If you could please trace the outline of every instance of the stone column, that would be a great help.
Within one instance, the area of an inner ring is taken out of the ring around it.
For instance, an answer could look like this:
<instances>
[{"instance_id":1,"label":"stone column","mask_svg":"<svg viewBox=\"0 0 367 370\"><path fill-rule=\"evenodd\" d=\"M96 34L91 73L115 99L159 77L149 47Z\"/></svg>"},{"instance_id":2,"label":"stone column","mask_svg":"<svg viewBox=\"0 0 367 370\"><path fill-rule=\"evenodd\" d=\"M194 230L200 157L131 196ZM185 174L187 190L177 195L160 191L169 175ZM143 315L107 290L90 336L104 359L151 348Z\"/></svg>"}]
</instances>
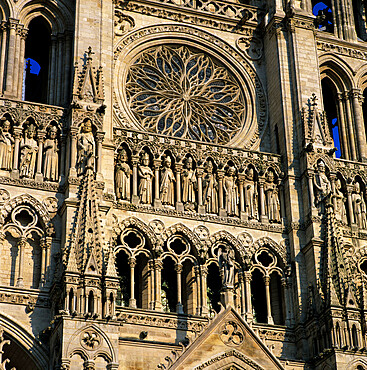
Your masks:
<instances>
[{"instance_id":1,"label":"stone column","mask_svg":"<svg viewBox=\"0 0 367 370\"><path fill-rule=\"evenodd\" d=\"M365 132L365 128L363 123L363 119L361 105L361 101L363 101L363 97L361 95L360 89L352 89L350 95L352 99L353 103L353 109L355 122L357 145L358 143L359 159L365 163L367 160L366 135Z\"/></svg>"},{"instance_id":2,"label":"stone column","mask_svg":"<svg viewBox=\"0 0 367 370\"><path fill-rule=\"evenodd\" d=\"M83 370L95 370L95 361L93 360L86 360L85 362L84 360L83 366Z\"/></svg>"},{"instance_id":3,"label":"stone column","mask_svg":"<svg viewBox=\"0 0 367 370\"><path fill-rule=\"evenodd\" d=\"M46 245L45 240L43 240L40 242L41 254L41 277L39 283L39 289L40 289L45 285L46 277ZM67 292L67 298L66 296L67 302L67 304L65 309L68 309L69 305L68 302L69 298L69 294Z\"/></svg>"},{"instance_id":4,"label":"stone column","mask_svg":"<svg viewBox=\"0 0 367 370\"><path fill-rule=\"evenodd\" d=\"M201 291L200 272L200 266L196 265L198 266L194 266L195 279L196 285L196 297L197 301L196 310L196 315L201 315Z\"/></svg>"},{"instance_id":5,"label":"stone column","mask_svg":"<svg viewBox=\"0 0 367 370\"><path fill-rule=\"evenodd\" d=\"M246 313L245 318L248 323L252 324L253 320L252 304L251 297L251 284L252 276L250 272L246 270L243 274L245 286L246 306Z\"/></svg>"},{"instance_id":6,"label":"stone column","mask_svg":"<svg viewBox=\"0 0 367 370\"><path fill-rule=\"evenodd\" d=\"M51 262L51 252L52 240L52 236L46 236L45 239L45 253L46 251L45 260L45 282L46 286L49 286L51 282L50 270Z\"/></svg>"},{"instance_id":7,"label":"stone column","mask_svg":"<svg viewBox=\"0 0 367 370\"><path fill-rule=\"evenodd\" d=\"M18 99L22 99L23 83L24 79L24 75L25 47L25 43L27 36L28 32L27 28L23 27L20 33L20 55L19 68L18 83L16 95Z\"/></svg>"},{"instance_id":8,"label":"stone column","mask_svg":"<svg viewBox=\"0 0 367 370\"><path fill-rule=\"evenodd\" d=\"M217 170L218 184L218 194L219 212L219 216L224 217L228 216L227 215L227 213L224 207L224 192L223 183L224 175L224 171L223 169L219 169Z\"/></svg>"},{"instance_id":9,"label":"stone column","mask_svg":"<svg viewBox=\"0 0 367 370\"><path fill-rule=\"evenodd\" d=\"M330 173L329 178L330 178L331 186L331 194L334 195L335 193L335 188L336 174L334 173ZM336 205L336 200L335 196L332 196L333 205L334 209L334 213L336 211L337 203Z\"/></svg>"},{"instance_id":10,"label":"stone column","mask_svg":"<svg viewBox=\"0 0 367 370\"><path fill-rule=\"evenodd\" d=\"M155 310L160 311L162 311L161 292L161 271L163 267L162 261L157 261L159 260L155 261L154 270L155 268Z\"/></svg>"},{"instance_id":11,"label":"stone column","mask_svg":"<svg viewBox=\"0 0 367 370\"><path fill-rule=\"evenodd\" d=\"M154 310L154 308L155 298L154 300L155 290L154 267L154 260L149 260L148 264L149 268L149 278L148 282L149 296L148 294L149 309Z\"/></svg>"},{"instance_id":12,"label":"stone column","mask_svg":"<svg viewBox=\"0 0 367 370\"><path fill-rule=\"evenodd\" d=\"M344 92L344 101L346 110L347 120L347 130L349 134L350 143L351 157L352 160L356 162L357 158L355 135L353 124L353 120L351 110L349 93L348 92Z\"/></svg>"},{"instance_id":13,"label":"stone column","mask_svg":"<svg viewBox=\"0 0 367 370\"><path fill-rule=\"evenodd\" d=\"M70 92L70 71L71 61L72 41L73 33L69 31L66 31L65 42L65 46L64 67L64 75L65 77L63 83L64 81L64 87L63 102L65 105L68 101L68 99Z\"/></svg>"},{"instance_id":14,"label":"stone column","mask_svg":"<svg viewBox=\"0 0 367 370\"><path fill-rule=\"evenodd\" d=\"M265 213L265 197L264 190L265 178L259 176L258 182L259 184L259 207L260 221L263 222L268 222L268 217Z\"/></svg>"},{"instance_id":15,"label":"stone column","mask_svg":"<svg viewBox=\"0 0 367 370\"><path fill-rule=\"evenodd\" d=\"M206 212L205 207L203 204L203 180L204 168L201 166L197 166L196 170L198 189L198 213L203 214L207 213Z\"/></svg>"},{"instance_id":16,"label":"stone column","mask_svg":"<svg viewBox=\"0 0 367 370\"><path fill-rule=\"evenodd\" d=\"M18 262L19 260L18 269L18 275L16 287L23 287L24 285L23 280L24 254L24 250L27 244L26 239L23 237L21 237L17 245L18 247L19 253L19 257Z\"/></svg>"},{"instance_id":17,"label":"stone column","mask_svg":"<svg viewBox=\"0 0 367 370\"><path fill-rule=\"evenodd\" d=\"M182 211L185 209L184 208L181 197L181 177L182 167L182 163L176 163L175 165L176 185L176 210L178 211Z\"/></svg>"},{"instance_id":18,"label":"stone column","mask_svg":"<svg viewBox=\"0 0 367 370\"><path fill-rule=\"evenodd\" d=\"M337 100L338 104L337 103L338 115L338 126L340 130L341 144L342 157L346 159L350 159L350 157L348 147L348 142L346 130L345 118L345 114L343 106L343 94L338 92L337 96Z\"/></svg>"},{"instance_id":19,"label":"stone column","mask_svg":"<svg viewBox=\"0 0 367 370\"><path fill-rule=\"evenodd\" d=\"M243 272L241 271L239 271L238 276L240 285L240 289L241 307L241 315L245 320L246 316L246 304L245 300L246 296Z\"/></svg>"},{"instance_id":20,"label":"stone column","mask_svg":"<svg viewBox=\"0 0 367 370\"><path fill-rule=\"evenodd\" d=\"M245 195L244 188L245 174L243 173L239 173L238 176L239 191L240 205L240 219L243 220L248 220L248 215L245 208Z\"/></svg>"},{"instance_id":21,"label":"stone column","mask_svg":"<svg viewBox=\"0 0 367 370\"><path fill-rule=\"evenodd\" d=\"M15 126L13 127L14 137L14 145L13 164L13 169L11 175L12 178L19 178L19 171L18 167L19 163L19 155L20 139L22 135L23 129L21 126Z\"/></svg>"},{"instance_id":22,"label":"stone column","mask_svg":"<svg viewBox=\"0 0 367 370\"><path fill-rule=\"evenodd\" d=\"M49 104L55 104L55 93L56 73L56 52L57 38L55 35L51 35L51 43L50 62L49 83Z\"/></svg>"},{"instance_id":23,"label":"stone column","mask_svg":"<svg viewBox=\"0 0 367 370\"><path fill-rule=\"evenodd\" d=\"M8 34L7 36L8 29L6 21L2 21L0 28L1 30L1 43L0 64L0 91L1 95L3 93L4 83L4 75L6 59L7 43Z\"/></svg>"},{"instance_id":24,"label":"stone column","mask_svg":"<svg viewBox=\"0 0 367 370\"><path fill-rule=\"evenodd\" d=\"M353 184L349 184L346 186L347 194L347 204L349 216L349 218L351 225L354 225L356 221L355 221L353 209L352 200Z\"/></svg>"},{"instance_id":25,"label":"stone column","mask_svg":"<svg viewBox=\"0 0 367 370\"><path fill-rule=\"evenodd\" d=\"M57 37L57 57L56 55L57 61L57 75L55 76L56 80L55 93L55 98L56 98L54 102L55 105L61 105L61 90L62 86L63 58L63 34L58 34Z\"/></svg>"},{"instance_id":26,"label":"stone column","mask_svg":"<svg viewBox=\"0 0 367 370\"><path fill-rule=\"evenodd\" d=\"M139 156L137 155L133 155L131 161L133 169L133 187L132 202L133 204L137 204L139 203L138 188L138 170Z\"/></svg>"},{"instance_id":27,"label":"stone column","mask_svg":"<svg viewBox=\"0 0 367 370\"><path fill-rule=\"evenodd\" d=\"M284 301L285 309L285 325L289 327L291 323L290 310L289 292L288 285L286 279L287 278L282 278L281 281L281 285L282 285Z\"/></svg>"},{"instance_id":28,"label":"stone column","mask_svg":"<svg viewBox=\"0 0 367 370\"><path fill-rule=\"evenodd\" d=\"M268 276L264 276L265 289L266 295L267 316L267 323L273 325L274 323L271 312L270 287L270 277Z\"/></svg>"},{"instance_id":29,"label":"stone column","mask_svg":"<svg viewBox=\"0 0 367 370\"><path fill-rule=\"evenodd\" d=\"M136 308L135 289L135 272L136 260L134 257L130 257L129 259L130 273L130 292L129 307Z\"/></svg>"},{"instance_id":30,"label":"stone column","mask_svg":"<svg viewBox=\"0 0 367 370\"><path fill-rule=\"evenodd\" d=\"M6 83L5 90L4 94L11 97L12 95L14 79L14 68L16 68L19 66L15 66L16 41L16 30L18 26L19 20L14 19L10 17L8 21L9 23L9 36L8 47L6 75Z\"/></svg>"},{"instance_id":31,"label":"stone column","mask_svg":"<svg viewBox=\"0 0 367 370\"><path fill-rule=\"evenodd\" d=\"M314 172L310 170L308 170L306 174L308 182L308 186L309 202L309 212L311 216L312 214L313 213L317 213L317 210L315 206L314 189L313 181L314 177Z\"/></svg>"},{"instance_id":32,"label":"stone column","mask_svg":"<svg viewBox=\"0 0 367 370\"><path fill-rule=\"evenodd\" d=\"M79 131L77 127L71 127L70 130L70 138L71 136L70 145L70 163L69 176L75 177L77 175L76 168L77 145L77 139L78 131Z\"/></svg>"},{"instance_id":33,"label":"stone column","mask_svg":"<svg viewBox=\"0 0 367 370\"><path fill-rule=\"evenodd\" d=\"M178 314L182 314L184 313L183 309L182 300L182 291L181 293L182 287L181 276L183 268L182 264L176 264L175 267L175 269L177 273L177 300L176 311Z\"/></svg>"},{"instance_id":34,"label":"stone column","mask_svg":"<svg viewBox=\"0 0 367 370\"><path fill-rule=\"evenodd\" d=\"M21 37L23 26L19 24L18 23L16 30L15 48L14 61L13 73L12 90L12 96L19 99L17 95L18 91L19 77L20 61ZM23 63L20 64L23 65Z\"/></svg>"},{"instance_id":35,"label":"stone column","mask_svg":"<svg viewBox=\"0 0 367 370\"><path fill-rule=\"evenodd\" d=\"M37 134L38 138L38 144L37 163L37 167L36 171L35 180L37 182L42 182L43 180L42 167L43 151L43 147L44 139L46 135L46 131L44 130L39 130Z\"/></svg>"},{"instance_id":36,"label":"stone column","mask_svg":"<svg viewBox=\"0 0 367 370\"><path fill-rule=\"evenodd\" d=\"M65 171L66 153L66 138L65 134L61 134L60 139L61 148L60 153L60 162L59 166L60 172L60 177L61 183L63 183L65 178Z\"/></svg>"},{"instance_id":37,"label":"stone column","mask_svg":"<svg viewBox=\"0 0 367 370\"><path fill-rule=\"evenodd\" d=\"M201 274L200 278L201 280L201 313L203 316L207 316L209 312L207 304L207 280L208 270L206 266L200 266Z\"/></svg>"},{"instance_id":38,"label":"stone column","mask_svg":"<svg viewBox=\"0 0 367 370\"><path fill-rule=\"evenodd\" d=\"M112 362L108 364L107 365L106 369L109 370L118 370L119 366L119 363L112 363Z\"/></svg>"},{"instance_id":39,"label":"stone column","mask_svg":"<svg viewBox=\"0 0 367 370\"><path fill-rule=\"evenodd\" d=\"M154 196L155 194L154 201L154 207L156 208L160 208L163 206L162 205L160 197L160 174L161 160L159 159L154 159L153 162L155 178L155 189Z\"/></svg>"},{"instance_id":40,"label":"stone column","mask_svg":"<svg viewBox=\"0 0 367 370\"><path fill-rule=\"evenodd\" d=\"M103 180L102 167L102 145L105 133L100 131L96 133L97 149L96 164L97 180L101 181Z\"/></svg>"}]
</instances>

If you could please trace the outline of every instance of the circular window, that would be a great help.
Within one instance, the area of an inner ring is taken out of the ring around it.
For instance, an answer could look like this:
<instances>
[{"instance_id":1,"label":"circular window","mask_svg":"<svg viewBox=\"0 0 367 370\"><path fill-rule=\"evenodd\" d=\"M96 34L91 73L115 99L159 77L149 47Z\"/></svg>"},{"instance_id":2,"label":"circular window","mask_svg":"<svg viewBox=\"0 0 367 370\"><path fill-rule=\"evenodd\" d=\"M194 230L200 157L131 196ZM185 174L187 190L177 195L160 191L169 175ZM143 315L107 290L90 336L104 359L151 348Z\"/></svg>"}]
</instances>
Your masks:
<instances>
[{"instance_id":1,"label":"circular window","mask_svg":"<svg viewBox=\"0 0 367 370\"><path fill-rule=\"evenodd\" d=\"M246 117L246 106L245 99L241 86L232 73L218 60L206 53L189 46L177 45L162 45L149 48L141 52L132 60L127 74L125 87L127 103L130 110L142 127L149 132L190 139L215 143L226 144L242 129Z\"/></svg>"}]
</instances>

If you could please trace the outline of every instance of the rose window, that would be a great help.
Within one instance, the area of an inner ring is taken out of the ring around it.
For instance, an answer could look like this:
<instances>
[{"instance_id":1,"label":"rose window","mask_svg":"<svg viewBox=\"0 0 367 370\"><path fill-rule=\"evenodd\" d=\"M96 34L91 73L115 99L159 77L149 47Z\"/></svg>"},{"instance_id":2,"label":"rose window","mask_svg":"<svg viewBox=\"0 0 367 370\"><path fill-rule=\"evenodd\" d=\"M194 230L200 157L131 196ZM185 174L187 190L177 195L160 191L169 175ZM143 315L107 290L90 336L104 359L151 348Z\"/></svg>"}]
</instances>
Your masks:
<instances>
[{"instance_id":1,"label":"rose window","mask_svg":"<svg viewBox=\"0 0 367 370\"><path fill-rule=\"evenodd\" d=\"M242 129L245 118L246 106L244 96L239 84L233 74L218 61L206 54L186 46L160 46L143 51L134 60L129 69L126 84L126 92L128 104L130 109L143 128L150 132L202 141L226 144Z\"/></svg>"}]
</instances>

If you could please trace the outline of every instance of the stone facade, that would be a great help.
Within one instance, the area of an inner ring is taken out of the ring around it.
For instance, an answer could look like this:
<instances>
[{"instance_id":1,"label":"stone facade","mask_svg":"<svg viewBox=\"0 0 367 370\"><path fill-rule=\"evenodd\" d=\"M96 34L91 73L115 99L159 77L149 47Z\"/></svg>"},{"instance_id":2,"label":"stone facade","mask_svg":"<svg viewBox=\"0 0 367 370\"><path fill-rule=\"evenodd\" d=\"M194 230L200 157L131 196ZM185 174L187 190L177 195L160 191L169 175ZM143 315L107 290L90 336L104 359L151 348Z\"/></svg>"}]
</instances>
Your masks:
<instances>
[{"instance_id":1,"label":"stone facade","mask_svg":"<svg viewBox=\"0 0 367 370\"><path fill-rule=\"evenodd\" d=\"M0 11L0 369L278 369L367 369L367 140L367 44L365 1L326 0L322 4L312 0L183 1L179 0L107 0L17 1L1 0Z\"/></svg>"}]
</instances>

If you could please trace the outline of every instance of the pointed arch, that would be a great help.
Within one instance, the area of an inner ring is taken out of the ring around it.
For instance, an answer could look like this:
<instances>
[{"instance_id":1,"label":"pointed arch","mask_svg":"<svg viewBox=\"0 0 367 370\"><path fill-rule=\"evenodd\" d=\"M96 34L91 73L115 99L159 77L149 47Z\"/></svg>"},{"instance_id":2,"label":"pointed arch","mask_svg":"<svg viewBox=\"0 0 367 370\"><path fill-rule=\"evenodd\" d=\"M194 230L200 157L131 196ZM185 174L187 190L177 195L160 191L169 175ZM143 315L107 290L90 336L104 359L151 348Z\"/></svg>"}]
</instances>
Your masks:
<instances>
[{"instance_id":1,"label":"pointed arch","mask_svg":"<svg viewBox=\"0 0 367 370\"><path fill-rule=\"evenodd\" d=\"M281 260L283 264L283 266L287 266L287 253L285 245L283 245L279 244L269 237L262 237L254 242L250 248L250 252L252 256L257 250L258 250L263 247L267 247L275 253Z\"/></svg>"},{"instance_id":2,"label":"pointed arch","mask_svg":"<svg viewBox=\"0 0 367 370\"><path fill-rule=\"evenodd\" d=\"M210 238L211 243L213 244L219 241L224 241L231 245L234 249L238 252L242 259L246 259L248 256L247 252L245 248L239 239L235 238L233 235L228 232L224 230L222 230L213 234Z\"/></svg>"},{"instance_id":3,"label":"pointed arch","mask_svg":"<svg viewBox=\"0 0 367 370\"><path fill-rule=\"evenodd\" d=\"M166 229L162 234L162 238L164 242L168 242L166 241L172 236L176 234L180 234L182 235L188 240L192 247L196 249L196 250L200 249L202 242L195 233L183 224L182 223L178 223L176 224L171 226L167 228Z\"/></svg>"}]
</instances>

